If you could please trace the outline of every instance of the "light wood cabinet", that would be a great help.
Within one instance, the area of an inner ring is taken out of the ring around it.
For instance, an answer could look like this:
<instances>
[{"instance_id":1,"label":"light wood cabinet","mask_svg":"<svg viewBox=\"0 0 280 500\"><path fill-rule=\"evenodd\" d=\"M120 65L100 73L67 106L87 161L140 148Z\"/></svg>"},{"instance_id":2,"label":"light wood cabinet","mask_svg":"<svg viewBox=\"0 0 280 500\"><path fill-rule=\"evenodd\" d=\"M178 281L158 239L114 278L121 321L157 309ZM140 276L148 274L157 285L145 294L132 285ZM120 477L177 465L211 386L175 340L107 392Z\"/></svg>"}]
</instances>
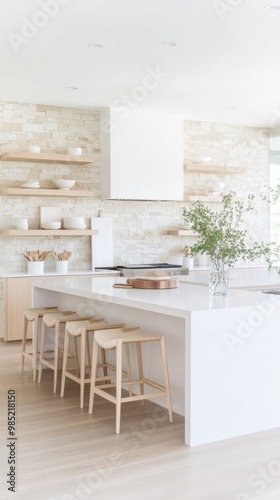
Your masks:
<instances>
[{"instance_id":1,"label":"light wood cabinet","mask_svg":"<svg viewBox=\"0 0 280 500\"><path fill-rule=\"evenodd\" d=\"M59 278L66 278L65 274L62 275L56 274L57 275L32 277L12 277L4 278L4 293L3 297L4 301L4 340L9 341L22 340L23 320L23 309L32 307L32 286L35 281L50 280ZM66 277L75 277L79 278L89 276L92 278L95 277L107 276L112 275L109 273L95 275L91 274L82 274L80 275L76 274L72 275L68 273ZM31 328L28 334L28 338L31 338L32 333Z\"/></svg>"},{"instance_id":2,"label":"light wood cabinet","mask_svg":"<svg viewBox=\"0 0 280 500\"><path fill-rule=\"evenodd\" d=\"M23 321L23 310L32 306L32 284L35 278L31 277L26 277L22 278L5 278L4 281L4 341L18 340L22 339ZM30 327L28 334L28 338L31 338L32 331Z\"/></svg>"}]
</instances>

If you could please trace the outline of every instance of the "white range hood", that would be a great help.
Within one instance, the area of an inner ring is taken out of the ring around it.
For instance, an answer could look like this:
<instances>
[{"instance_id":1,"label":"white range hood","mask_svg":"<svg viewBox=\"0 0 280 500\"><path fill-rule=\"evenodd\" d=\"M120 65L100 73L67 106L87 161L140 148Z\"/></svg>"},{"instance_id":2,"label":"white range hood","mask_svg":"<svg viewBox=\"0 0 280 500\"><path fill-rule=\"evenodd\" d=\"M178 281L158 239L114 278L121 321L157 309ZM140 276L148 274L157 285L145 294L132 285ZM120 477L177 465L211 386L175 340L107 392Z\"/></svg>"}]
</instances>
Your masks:
<instances>
[{"instance_id":1,"label":"white range hood","mask_svg":"<svg viewBox=\"0 0 280 500\"><path fill-rule=\"evenodd\" d=\"M164 200L183 200L183 118L179 115L141 111L135 111L120 107L118 108L106 108L101 111L101 199Z\"/></svg>"}]
</instances>

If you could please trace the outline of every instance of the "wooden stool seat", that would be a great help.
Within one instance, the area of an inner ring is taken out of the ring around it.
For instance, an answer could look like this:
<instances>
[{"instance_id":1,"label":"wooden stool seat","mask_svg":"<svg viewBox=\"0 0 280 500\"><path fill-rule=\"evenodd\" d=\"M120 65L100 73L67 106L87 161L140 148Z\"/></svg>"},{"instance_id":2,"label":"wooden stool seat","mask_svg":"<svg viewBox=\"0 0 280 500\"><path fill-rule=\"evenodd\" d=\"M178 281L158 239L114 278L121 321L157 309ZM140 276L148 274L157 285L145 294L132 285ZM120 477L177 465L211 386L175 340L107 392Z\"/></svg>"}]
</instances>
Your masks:
<instances>
[{"instance_id":1,"label":"wooden stool seat","mask_svg":"<svg viewBox=\"0 0 280 500\"><path fill-rule=\"evenodd\" d=\"M94 333L96 329L100 330L121 327L125 324L110 325L103 319L95 319L86 320L82 320L75 322L67 321L65 331L65 337L63 361L61 387L61 397L64 397L65 385L66 377L76 382L80 385L80 408L83 408L84 404L84 392L85 384L90 383L90 373L86 379L86 372L87 368L91 373L91 364L89 342L88 333ZM75 338L80 337L80 361L79 365L71 368L67 368L68 353L69 345L69 340L71 337ZM115 367L107 363L106 362L104 351L101 352L102 360L101 366L103 367L104 376L107 376L107 372L108 368L115 370ZM79 375L74 374L75 371L79 371ZM86 355L87 357L88 364L86 364Z\"/></svg>"},{"instance_id":2,"label":"wooden stool seat","mask_svg":"<svg viewBox=\"0 0 280 500\"><path fill-rule=\"evenodd\" d=\"M23 325L22 348L22 373L24 370L24 362L25 358L32 360L33 364L33 381L37 381L36 380L38 353L39 319L41 319L45 313L56 312L59 310L55 305L51 307L28 308L24 310L23 315ZM26 352L26 343L27 337L28 323L34 323L32 341L32 352Z\"/></svg>"},{"instance_id":3,"label":"wooden stool seat","mask_svg":"<svg viewBox=\"0 0 280 500\"><path fill-rule=\"evenodd\" d=\"M121 404L132 401L140 400L143 406L145 399L151 399L155 398L166 397L170 423L173 421L169 380L164 338L163 336L154 336L143 333L140 328L119 328L108 331L95 331L92 358L92 369L89 408L89 413L92 413L93 409L94 395L96 394L108 400L116 405L116 433L120 433ZM141 346L143 342L159 342L160 346L162 364L164 380L164 386L152 381L143 377L142 354ZM106 381L108 377L96 378L98 352L99 348L104 350L111 349L116 349L116 383L109 386L106 384L96 386L96 382L102 380ZM122 353L123 347L128 346L132 343L136 345L138 369L138 380L133 380L129 379L126 383L122 378ZM140 385L140 395L131 395L122 397L122 388L126 385L130 386L135 385ZM144 394L144 385L154 388L154 392ZM108 392L108 387L116 387L116 396Z\"/></svg>"},{"instance_id":4,"label":"wooden stool seat","mask_svg":"<svg viewBox=\"0 0 280 500\"><path fill-rule=\"evenodd\" d=\"M54 375L53 392L56 393L57 389L58 369L59 359L62 359L62 354L59 358L59 352L63 352L63 349L59 347L59 339L61 331L61 325L65 325L68 320L77 321L81 320L81 316L78 316L74 311L57 311L59 312L49 313L43 315L41 344L39 362L39 366L38 383L40 383L42 378L42 367L46 366L54 371ZM46 336L48 328L54 328L54 333L53 342L54 348L51 350L46 350ZM76 342L74 345L74 354L68 354L69 357L78 359ZM48 356L51 353L53 357ZM88 319L92 317L87 317Z\"/></svg>"}]
</instances>

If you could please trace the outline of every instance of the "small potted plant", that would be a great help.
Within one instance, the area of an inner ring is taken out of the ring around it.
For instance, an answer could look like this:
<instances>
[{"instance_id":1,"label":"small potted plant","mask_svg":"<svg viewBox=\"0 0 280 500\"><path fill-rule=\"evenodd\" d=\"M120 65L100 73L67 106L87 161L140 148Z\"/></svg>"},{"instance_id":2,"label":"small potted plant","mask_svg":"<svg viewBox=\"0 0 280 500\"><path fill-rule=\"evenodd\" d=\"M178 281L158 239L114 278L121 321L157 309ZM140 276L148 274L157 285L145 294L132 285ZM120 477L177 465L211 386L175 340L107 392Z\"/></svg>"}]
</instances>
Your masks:
<instances>
[{"instance_id":1,"label":"small potted plant","mask_svg":"<svg viewBox=\"0 0 280 500\"><path fill-rule=\"evenodd\" d=\"M27 265L28 273L33 274L43 274L44 272L44 263L46 259L52 256L54 256L54 252L52 251L43 251L37 250L35 251L24 251L22 252L23 256L27 259Z\"/></svg>"},{"instance_id":2,"label":"small potted plant","mask_svg":"<svg viewBox=\"0 0 280 500\"><path fill-rule=\"evenodd\" d=\"M273 244L255 241L251 238L245 225L246 214L253 211L253 205L254 195L248 195L247 201L239 201L235 199L235 193L232 192L222 197L222 203L220 211L216 211L203 204L199 201L194 202L189 209L183 208L183 218L186 224L190 224L191 228L197 235L197 241L191 248L190 254L193 256L200 254L205 254L209 256L210 260L209 287L210 294L215 295L226 295L228 290L228 270L239 260L248 260L252 261L262 256L269 258Z\"/></svg>"},{"instance_id":3,"label":"small potted plant","mask_svg":"<svg viewBox=\"0 0 280 500\"><path fill-rule=\"evenodd\" d=\"M72 255L72 252L70 251L66 251L66 250L61 253L58 253L54 252L54 255L56 263L56 272L68 273L68 262Z\"/></svg>"}]
</instances>

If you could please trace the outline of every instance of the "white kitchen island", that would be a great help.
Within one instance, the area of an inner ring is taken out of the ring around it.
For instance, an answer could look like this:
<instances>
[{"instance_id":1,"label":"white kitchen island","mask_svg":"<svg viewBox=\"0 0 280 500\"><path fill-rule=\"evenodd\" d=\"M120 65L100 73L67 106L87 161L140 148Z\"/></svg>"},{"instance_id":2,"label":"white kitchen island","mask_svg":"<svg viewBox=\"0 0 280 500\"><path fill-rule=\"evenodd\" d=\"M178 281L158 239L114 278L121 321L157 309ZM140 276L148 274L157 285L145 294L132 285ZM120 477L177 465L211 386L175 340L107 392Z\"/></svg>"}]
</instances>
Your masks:
<instances>
[{"instance_id":1,"label":"white kitchen island","mask_svg":"<svg viewBox=\"0 0 280 500\"><path fill-rule=\"evenodd\" d=\"M90 314L112 321L125 322L129 326L140 326L148 332L163 333L166 341L173 407L173 411L185 417L185 444L193 446L280 427L280 298L276 295L268 295L253 291L230 289L228 297L210 300L207 286L202 282L195 284L187 283L188 277L181 276L178 288L167 290L149 290L112 288L114 282L124 282L125 278L68 278L34 283L34 306L57 304L62 309L74 309L81 315ZM237 279L235 274L233 286L280 287L280 278L267 272L254 270L251 279L247 272L242 283L242 273ZM148 376L162 382L162 375L159 370L158 353L145 345L146 350L144 358Z\"/></svg>"}]
</instances>

